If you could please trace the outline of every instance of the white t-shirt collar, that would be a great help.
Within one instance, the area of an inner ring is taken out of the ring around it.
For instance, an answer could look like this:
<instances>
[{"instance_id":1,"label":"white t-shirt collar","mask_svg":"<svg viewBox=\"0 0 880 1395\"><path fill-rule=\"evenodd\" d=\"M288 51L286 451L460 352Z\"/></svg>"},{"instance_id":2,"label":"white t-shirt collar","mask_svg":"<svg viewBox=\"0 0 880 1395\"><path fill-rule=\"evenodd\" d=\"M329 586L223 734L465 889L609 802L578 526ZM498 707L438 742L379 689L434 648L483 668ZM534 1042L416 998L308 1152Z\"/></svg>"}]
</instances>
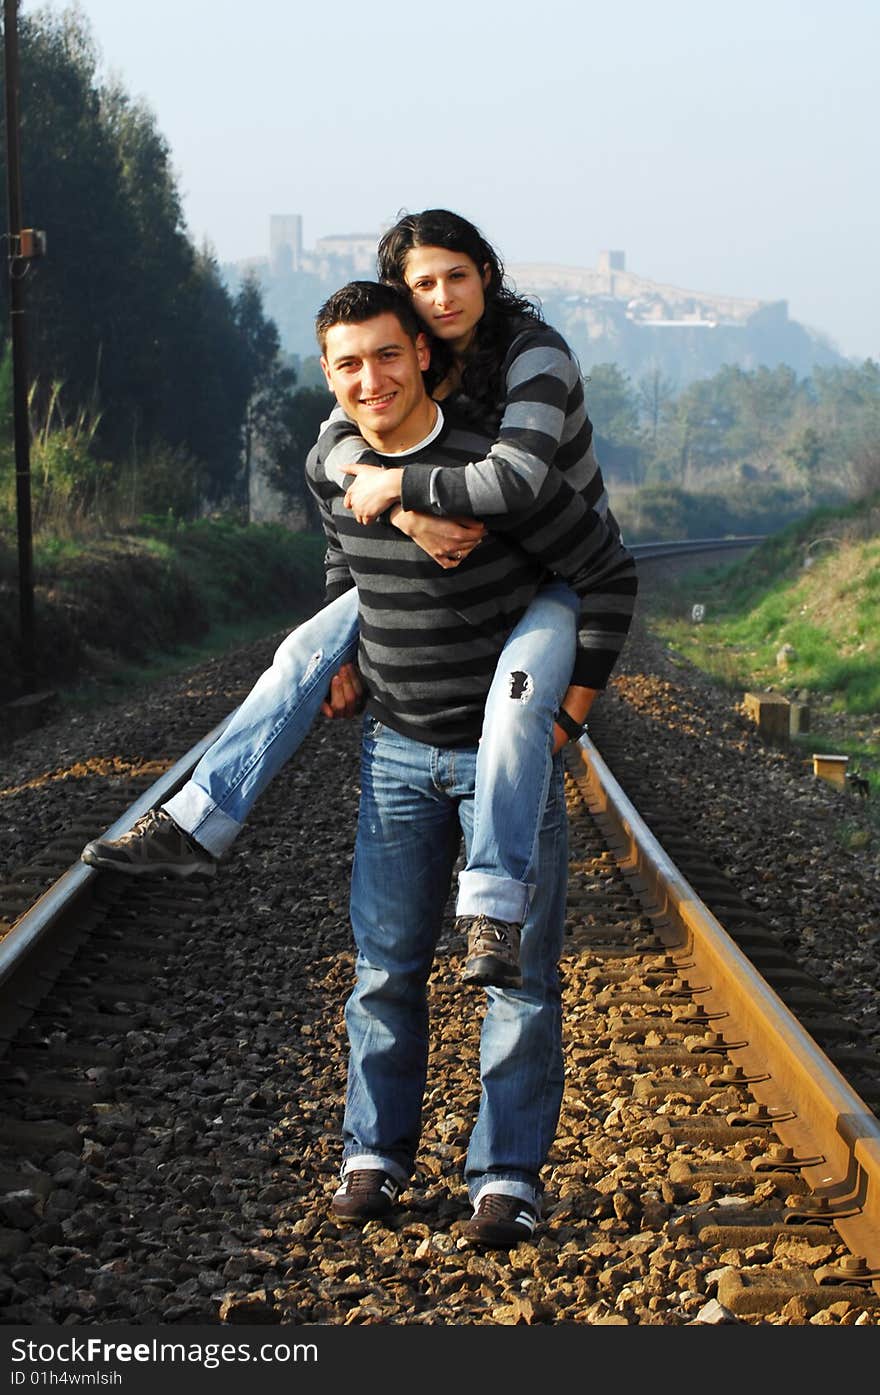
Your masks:
<instances>
[{"instance_id":1,"label":"white t-shirt collar","mask_svg":"<svg viewBox=\"0 0 880 1395\"><path fill-rule=\"evenodd\" d=\"M429 444L439 435L444 423L444 419L441 406L435 402L436 416L435 423L427 435L417 443L410 447L398 452L384 452L376 451L375 453L386 458L400 458L419 451Z\"/></svg>"}]
</instances>

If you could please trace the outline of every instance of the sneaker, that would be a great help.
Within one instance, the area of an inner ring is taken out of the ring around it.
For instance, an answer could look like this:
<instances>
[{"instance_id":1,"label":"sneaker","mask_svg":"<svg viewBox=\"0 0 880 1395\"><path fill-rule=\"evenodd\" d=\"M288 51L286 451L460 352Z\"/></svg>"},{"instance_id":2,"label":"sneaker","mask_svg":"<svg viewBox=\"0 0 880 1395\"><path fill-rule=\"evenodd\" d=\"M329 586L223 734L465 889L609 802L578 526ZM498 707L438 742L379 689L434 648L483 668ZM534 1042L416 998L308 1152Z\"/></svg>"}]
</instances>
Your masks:
<instances>
[{"instance_id":1,"label":"sneaker","mask_svg":"<svg viewBox=\"0 0 880 1395\"><path fill-rule=\"evenodd\" d=\"M349 1220L366 1220L387 1214L392 1208L401 1189L400 1184L382 1169L355 1169L347 1172L332 1200L331 1213L338 1218Z\"/></svg>"},{"instance_id":2,"label":"sneaker","mask_svg":"<svg viewBox=\"0 0 880 1395\"><path fill-rule=\"evenodd\" d=\"M217 861L176 824L164 810L148 810L129 830L114 840L99 839L88 842L81 854L81 860L91 866L136 875L169 875L177 877L212 876L217 872Z\"/></svg>"},{"instance_id":3,"label":"sneaker","mask_svg":"<svg viewBox=\"0 0 880 1395\"><path fill-rule=\"evenodd\" d=\"M472 1216L463 1226L464 1235L475 1244L488 1246L509 1248L521 1241L531 1239L539 1217L534 1206L518 1197L498 1192L485 1191L480 1198Z\"/></svg>"},{"instance_id":4,"label":"sneaker","mask_svg":"<svg viewBox=\"0 0 880 1395\"><path fill-rule=\"evenodd\" d=\"M522 983L519 955L520 945L520 924L500 921L483 915L459 917L456 922L456 930L467 934L468 950L462 977L467 982L506 988L519 988Z\"/></svg>"}]
</instances>

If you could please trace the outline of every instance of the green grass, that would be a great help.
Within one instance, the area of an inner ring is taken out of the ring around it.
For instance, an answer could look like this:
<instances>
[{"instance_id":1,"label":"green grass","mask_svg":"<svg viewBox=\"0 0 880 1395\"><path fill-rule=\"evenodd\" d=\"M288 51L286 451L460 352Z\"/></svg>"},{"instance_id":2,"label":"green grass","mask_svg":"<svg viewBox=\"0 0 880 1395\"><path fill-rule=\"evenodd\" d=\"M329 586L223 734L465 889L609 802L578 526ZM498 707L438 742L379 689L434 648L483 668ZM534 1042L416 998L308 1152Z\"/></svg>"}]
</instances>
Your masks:
<instances>
[{"instance_id":1,"label":"green grass","mask_svg":"<svg viewBox=\"0 0 880 1395\"><path fill-rule=\"evenodd\" d=\"M35 552L34 622L36 686L70 694L80 691L115 691L184 666L212 653L288 625L319 607L323 599L324 535L295 533L278 525L245 525L224 517L183 524L147 518L140 527L94 541L42 538ZM0 674L0 701L10 700L22 692L22 678L16 668L20 639L13 551L7 539L0 545L0 648L8 658Z\"/></svg>"},{"instance_id":2,"label":"green grass","mask_svg":"<svg viewBox=\"0 0 880 1395\"><path fill-rule=\"evenodd\" d=\"M219 624L212 628L202 643L182 644L143 663L114 663L112 667L95 669L75 683L61 686L57 693L62 704L73 709L88 709L96 704L120 700L131 692L188 670L215 657L221 657L232 649L250 644L275 634L285 634L312 614L312 609L281 612L236 623Z\"/></svg>"},{"instance_id":3,"label":"green grass","mask_svg":"<svg viewBox=\"0 0 880 1395\"><path fill-rule=\"evenodd\" d=\"M772 690L839 714L841 735L828 742L818 733L795 738L807 755L825 750L850 756L849 770L867 777L872 789L864 814L880 830L880 535L880 511L875 500L848 509L819 511L766 541L745 560L731 566L689 573L685 579L646 599L645 610L648 626L677 653L714 681L734 692ZM705 620L695 624L690 613L696 602L705 605ZM776 660L784 644L794 651L783 665Z\"/></svg>"},{"instance_id":4,"label":"green grass","mask_svg":"<svg viewBox=\"0 0 880 1395\"><path fill-rule=\"evenodd\" d=\"M312 576L319 575L326 546L325 538L314 534L294 534L282 526L273 524L245 525L221 516L185 524L150 519L146 538L159 553L174 557L182 565L204 601L214 622L246 621L250 615L264 613L268 597L282 598L290 593L291 573Z\"/></svg>"},{"instance_id":5,"label":"green grass","mask_svg":"<svg viewBox=\"0 0 880 1395\"><path fill-rule=\"evenodd\" d=\"M748 559L733 566L692 573L651 601L651 626L700 668L732 686L759 683L787 691L803 689L832 695L842 710L854 714L880 713L880 542L846 534L844 512L837 521L839 533L834 546L818 557L809 548L810 537L833 525L825 510L810 528L803 522L761 545ZM696 625L690 618L691 606L698 601L705 606L705 621ZM794 651L783 667L776 659L784 644ZM804 567L804 557L813 555L812 566Z\"/></svg>"}]
</instances>

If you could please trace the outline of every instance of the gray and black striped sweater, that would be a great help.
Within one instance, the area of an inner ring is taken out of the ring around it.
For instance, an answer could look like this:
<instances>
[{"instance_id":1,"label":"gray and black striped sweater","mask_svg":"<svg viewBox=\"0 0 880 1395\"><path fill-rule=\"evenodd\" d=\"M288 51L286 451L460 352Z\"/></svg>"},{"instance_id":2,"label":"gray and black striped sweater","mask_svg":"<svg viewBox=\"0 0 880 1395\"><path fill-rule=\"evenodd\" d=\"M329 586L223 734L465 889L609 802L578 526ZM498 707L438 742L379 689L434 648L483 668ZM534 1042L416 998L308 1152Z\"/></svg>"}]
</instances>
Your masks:
<instances>
[{"instance_id":1,"label":"gray and black striped sweater","mask_svg":"<svg viewBox=\"0 0 880 1395\"><path fill-rule=\"evenodd\" d=\"M562 336L545 322L522 319L519 331L513 336L500 369L505 393L494 441L482 459L470 461L464 471L439 467L427 474L404 479L402 502L404 508L450 516L474 516L524 511L534 503L551 469L559 470L573 489L582 495L586 503L604 516L608 510L608 497L593 446L593 430L586 408L582 376L575 358ZM460 393L453 399L467 414L480 409Z\"/></svg>"},{"instance_id":2,"label":"gray and black striped sweater","mask_svg":"<svg viewBox=\"0 0 880 1395\"><path fill-rule=\"evenodd\" d=\"M474 443L468 460L450 466L430 456L432 469L405 473L402 492L403 507L439 515L479 517L495 529L502 528L505 513L521 525L558 474L584 503L585 546L588 556L594 546L592 509L618 534L595 452L579 366L564 339L546 323L523 318L501 365L505 396L494 422L474 426ZM635 564L629 552L609 574L606 588L596 584L593 574L577 579L585 553L566 545L553 547L543 527L537 541L547 566L571 583L581 598L579 645L571 682L594 688L604 688L631 626L638 586ZM342 483L346 463L371 458L355 424L337 407L322 428L319 447L328 475ZM459 409L474 423L486 413L458 392L444 401L446 410Z\"/></svg>"},{"instance_id":3,"label":"gray and black striped sweater","mask_svg":"<svg viewBox=\"0 0 880 1395\"><path fill-rule=\"evenodd\" d=\"M388 521L361 526L344 506L345 482L331 462L335 443L325 431L307 459L307 479L317 501L327 538L326 575L328 601L355 584L359 593L360 643L358 661L368 689L368 711L398 732L428 744L451 747L475 744L480 735L485 701L502 647L540 585L554 572L564 575L585 602L592 595L606 597L603 607L593 614L586 647L579 650L573 681L601 689L608 680L629 625L635 580L632 559L614 528L574 492L559 471L550 471L526 510L483 515L490 531L482 543L454 569L446 571ZM441 431L423 448L407 455L382 456L361 450L360 457L388 467L404 465L404 480L422 483L440 466L445 473L461 471L490 445L490 439L448 410Z\"/></svg>"}]
</instances>

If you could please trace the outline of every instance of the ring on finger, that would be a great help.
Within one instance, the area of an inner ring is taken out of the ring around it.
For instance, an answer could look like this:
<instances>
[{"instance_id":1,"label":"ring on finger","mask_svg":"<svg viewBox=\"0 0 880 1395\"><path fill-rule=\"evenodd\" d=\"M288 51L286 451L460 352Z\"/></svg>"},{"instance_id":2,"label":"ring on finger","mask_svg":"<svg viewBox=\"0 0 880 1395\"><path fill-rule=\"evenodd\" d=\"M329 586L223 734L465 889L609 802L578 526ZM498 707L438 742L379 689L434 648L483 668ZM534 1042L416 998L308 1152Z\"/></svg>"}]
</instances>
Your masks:
<instances>
[{"instance_id":1,"label":"ring on finger","mask_svg":"<svg viewBox=\"0 0 880 1395\"><path fill-rule=\"evenodd\" d=\"M451 559L457 561L461 560L462 554L460 549L449 554Z\"/></svg>"}]
</instances>

